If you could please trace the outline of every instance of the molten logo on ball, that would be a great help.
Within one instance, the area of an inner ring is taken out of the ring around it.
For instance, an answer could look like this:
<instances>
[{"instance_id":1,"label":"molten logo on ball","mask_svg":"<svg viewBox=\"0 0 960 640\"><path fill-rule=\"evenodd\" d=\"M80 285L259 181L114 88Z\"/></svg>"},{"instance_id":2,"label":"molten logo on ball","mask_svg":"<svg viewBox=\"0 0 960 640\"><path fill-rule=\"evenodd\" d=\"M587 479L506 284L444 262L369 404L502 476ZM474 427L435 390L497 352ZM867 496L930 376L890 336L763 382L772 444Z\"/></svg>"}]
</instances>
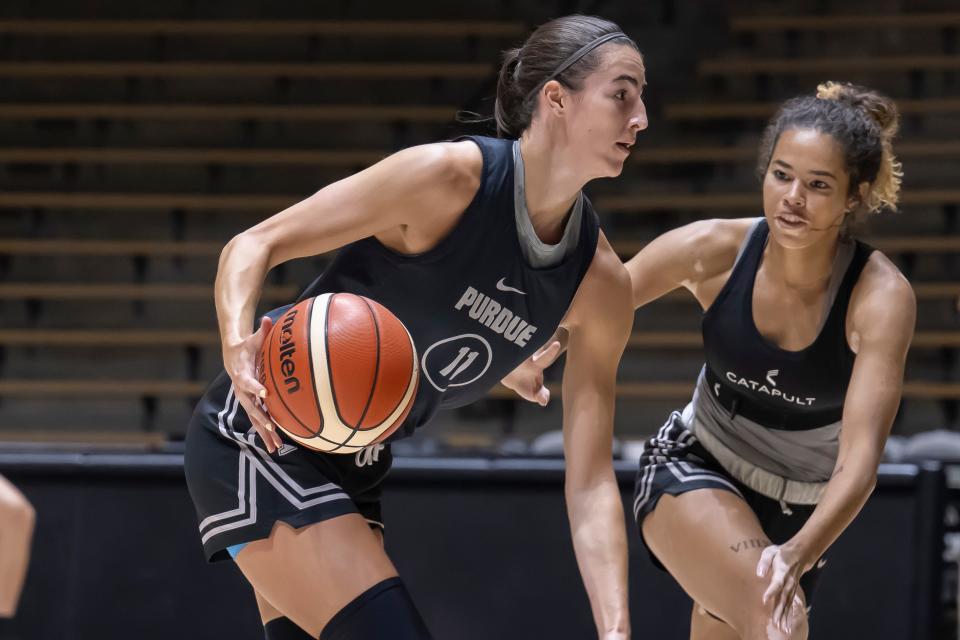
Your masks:
<instances>
[{"instance_id":1,"label":"molten logo on ball","mask_svg":"<svg viewBox=\"0 0 960 640\"><path fill-rule=\"evenodd\" d=\"M285 377L284 382L287 388L287 393L294 393L300 391L300 382L298 378L294 376L296 370L296 366L293 356L296 351L296 344L292 328L296 319L298 311L295 307L289 311L284 317L281 327L280 336L280 368L281 372Z\"/></svg>"}]
</instances>

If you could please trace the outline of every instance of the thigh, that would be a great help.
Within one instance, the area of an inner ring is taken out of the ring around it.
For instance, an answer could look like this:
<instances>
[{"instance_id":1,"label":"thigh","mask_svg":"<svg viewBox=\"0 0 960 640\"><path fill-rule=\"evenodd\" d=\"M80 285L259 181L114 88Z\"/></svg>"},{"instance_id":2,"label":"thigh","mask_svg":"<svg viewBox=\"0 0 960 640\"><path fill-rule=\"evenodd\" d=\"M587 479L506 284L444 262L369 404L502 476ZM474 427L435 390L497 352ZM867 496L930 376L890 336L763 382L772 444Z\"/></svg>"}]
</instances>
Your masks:
<instances>
[{"instance_id":1,"label":"thigh","mask_svg":"<svg viewBox=\"0 0 960 640\"><path fill-rule=\"evenodd\" d=\"M261 619L262 624L265 625L272 620L285 616L283 613L266 600L264 596L255 589L254 588L254 593Z\"/></svg>"},{"instance_id":2,"label":"thigh","mask_svg":"<svg viewBox=\"0 0 960 640\"><path fill-rule=\"evenodd\" d=\"M378 537L360 514L348 514L296 529L281 522L276 525L269 538L252 542L237 556L236 562L259 596L277 611L291 620L314 637L318 637L325 625L334 615L367 589L397 574Z\"/></svg>"},{"instance_id":3,"label":"thigh","mask_svg":"<svg viewBox=\"0 0 960 640\"><path fill-rule=\"evenodd\" d=\"M254 594L262 622L265 626L269 621L285 616L282 612L274 606L259 592L254 589ZM384 541L382 529L378 527L369 527L382 547Z\"/></svg>"},{"instance_id":4,"label":"thigh","mask_svg":"<svg viewBox=\"0 0 960 640\"><path fill-rule=\"evenodd\" d=\"M740 635L730 626L707 612L703 607L696 603L694 603L691 616L691 623L690 640L741 640Z\"/></svg>"},{"instance_id":5,"label":"thigh","mask_svg":"<svg viewBox=\"0 0 960 640\"><path fill-rule=\"evenodd\" d=\"M771 613L762 603L762 596L768 582L755 574L762 549L770 544L756 516L744 500L732 492L715 489L700 489L675 496L663 495L654 509L642 522L642 533L648 546L694 601L731 626L740 637L749 638L763 632ZM805 620L795 620L796 637L805 637Z\"/></svg>"}]
</instances>

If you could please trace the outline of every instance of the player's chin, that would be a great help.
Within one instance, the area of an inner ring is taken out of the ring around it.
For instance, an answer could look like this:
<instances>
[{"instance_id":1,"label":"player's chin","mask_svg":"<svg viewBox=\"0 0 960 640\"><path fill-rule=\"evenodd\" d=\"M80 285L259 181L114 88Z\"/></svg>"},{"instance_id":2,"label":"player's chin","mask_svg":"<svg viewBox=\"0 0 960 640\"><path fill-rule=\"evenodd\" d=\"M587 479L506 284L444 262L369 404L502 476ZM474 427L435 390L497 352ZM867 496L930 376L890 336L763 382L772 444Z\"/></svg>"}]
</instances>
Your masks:
<instances>
[{"instance_id":1,"label":"player's chin","mask_svg":"<svg viewBox=\"0 0 960 640\"><path fill-rule=\"evenodd\" d=\"M770 229L770 233L778 244L785 249L802 249L815 243L816 239L807 229L799 230L791 230L785 231L775 227Z\"/></svg>"},{"instance_id":2,"label":"player's chin","mask_svg":"<svg viewBox=\"0 0 960 640\"><path fill-rule=\"evenodd\" d=\"M619 176L622 174L625 164L625 157L619 157L611 158L607 161L603 175L603 177L614 178Z\"/></svg>"}]
</instances>

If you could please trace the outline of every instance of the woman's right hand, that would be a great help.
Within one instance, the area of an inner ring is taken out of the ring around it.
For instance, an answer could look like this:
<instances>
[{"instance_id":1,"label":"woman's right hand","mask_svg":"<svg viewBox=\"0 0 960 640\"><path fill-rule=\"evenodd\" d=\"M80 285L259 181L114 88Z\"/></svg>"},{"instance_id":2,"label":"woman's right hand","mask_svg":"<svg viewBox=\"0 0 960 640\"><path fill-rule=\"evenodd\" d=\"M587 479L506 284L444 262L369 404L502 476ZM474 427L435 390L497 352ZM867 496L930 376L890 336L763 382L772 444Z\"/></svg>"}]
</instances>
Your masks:
<instances>
[{"instance_id":1,"label":"woman's right hand","mask_svg":"<svg viewBox=\"0 0 960 640\"><path fill-rule=\"evenodd\" d=\"M261 346L271 330L273 322L269 317L263 316L259 329L238 343L223 345L223 356L225 369L232 381L235 394L237 398L266 447L271 454L282 446L282 442L271 419L263 406L262 399L266 397L267 392L265 388L256 378L256 363Z\"/></svg>"}]
</instances>

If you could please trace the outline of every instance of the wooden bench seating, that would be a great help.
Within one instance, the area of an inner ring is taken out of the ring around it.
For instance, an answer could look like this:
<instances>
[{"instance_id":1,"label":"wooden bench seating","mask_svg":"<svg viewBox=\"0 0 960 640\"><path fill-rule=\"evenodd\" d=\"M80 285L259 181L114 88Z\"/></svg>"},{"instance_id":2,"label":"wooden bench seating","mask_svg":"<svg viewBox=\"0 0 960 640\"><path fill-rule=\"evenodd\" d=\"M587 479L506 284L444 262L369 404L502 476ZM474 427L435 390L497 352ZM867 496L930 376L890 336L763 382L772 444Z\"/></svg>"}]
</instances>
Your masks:
<instances>
[{"instance_id":1,"label":"wooden bench seating","mask_svg":"<svg viewBox=\"0 0 960 640\"><path fill-rule=\"evenodd\" d=\"M597 210L602 213L640 213L655 210L696 210L709 211L739 209L749 210L760 205L760 192L748 192L744 193L676 194L644 194L597 197ZM905 191L901 199L902 206L937 205L960 203L960 190L938 189L915 189ZM0 204L5 196L0 193Z\"/></svg>"},{"instance_id":2,"label":"wooden bench seating","mask_svg":"<svg viewBox=\"0 0 960 640\"><path fill-rule=\"evenodd\" d=\"M757 161L758 149L756 145L726 146L646 147L640 138L636 149L629 158L631 163L642 164L747 164L751 166ZM949 140L945 141L898 141L895 146L896 155L900 158L921 159L932 159L960 155L960 141ZM0 148L0 163L4 160L4 150Z\"/></svg>"},{"instance_id":3,"label":"wooden bench seating","mask_svg":"<svg viewBox=\"0 0 960 640\"><path fill-rule=\"evenodd\" d=\"M0 119L13 120L40 120L44 119L65 120L113 119L122 120L207 121L239 120L270 121L378 122L414 122L441 123L453 120L459 107L451 105L380 105L358 104L292 105L216 103L199 104L179 103L162 104L114 103L9 103L0 104Z\"/></svg>"},{"instance_id":4,"label":"wooden bench seating","mask_svg":"<svg viewBox=\"0 0 960 640\"><path fill-rule=\"evenodd\" d=\"M865 242L888 254L913 253L939 253L960 252L960 236L892 236L890 237L880 237L866 238ZM627 258L639 252L645 245L645 241L629 240L620 240L612 239L613 247L621 257ZM0 254L3 250L3 242L0 242Z\"/></svg>"},{"instance_id":5,"label":"wooden bench seating","mask_svg":"<svg viewBox=\"0 0 960 640\"><path fill-rule=\"evenodd\" d=\"M55 164L167 164L187 165L198 164L255 166L260 165L289 165L351 167L373 164L391 153L387 150L340 149L336 150L293 149L167 148L4 148L0 147L0 163Z\"/></svg>"},{"instance_id":6,"label":"wooden bench seating","mask_svg":"<svg viewBox=\"0 0 960 640\"><path fill-rule=\"evenodd\" d=\"M960 13L950 12L937 13L904 13L882 14L794 16L740 16L730 19L730 29L736 33L753 32L812 31L844 31L887 29L923 29L960 27Z\"/></svg>"},{"instance_id":7,"label":"wooden bench seating","mask_svg":"<svg viewBox=\"0 0 960 640\"><path fill-rule=\"evenodd\" d=\"M390 123L397 122L442 123L452 121L459 109L452 105L283 105L251 104L183 104L74 103L0 103L0 120L94 120L98 119L188 121L301 121ZM666 104L663 115L670 120L767 119L779 108L780 102L711 102L707 103ZM898 107L904 116L960 113L960 98L929 98L921 100L898 99Z\"/></svg>"},{"instance_id":8,"label":"wooden bench seating","mask_svg":"<svg viewBox=\"0 0 960 640\"><path fill-rule=\"evenodd\" d=\"M152 78L288 78L390 80L399 79L436 78L474 80L494 75L495 69L492 65L483 63L358 63L346 62L324 63L230 62L18 62L0 63L0 78L113 78L122 79L131 77Z\"/></svg>"},{"instance_id":9,"label":"wooden bench seating","mask_svg":"<svg viewBox=\"0 0 960 640\"><path fill-rule=\"evenodd\" d=\"M81 300L203 300L213 302L214 289L212 285L198 284L93 284L84 282L80 283L13 283L1 282L0 287L0 300L9 299L21 299L50 301ZM293 300L300 290L294 285L266 286L263 291L263 299L275 302Z\"/></svg>"},{"instance_id":10,"label":"wooden bench seating","mask_svg":"<svg viewBox=\"0 0 960 640\"><path fill-rule=\"evenodd\" d=\"M389 155L391 150L333 149L281 149L181 148L38 148L0 147L0 163L49 164L130 164L227 165L250 166L271 165L353 167L370 165ZM752 163L757 159L756 146L720 146L646 147L641 143L630 157L630 162L636 164L664 164L713 163L717 164ZM939 158L960 155L960 141L897 141L896 152L900 158Z\"/></svg>"},{"instance_id":11,"label":"wooden bench seating","mask_svg":"<svg viewBox=\"0 0 960 640\"><path fill-rule=\"evenodd\" d=\"M669 120L762 119L766 119L773 115L780 106L781 102L713 102L707 103L667 104L664 108L664 116ZM921 115L950 114L960 112L960 98L928 98L924 99L896 99L897 105L902 115Z\"/></svg>"},{"instance_id":12,"label":"wooden bench seating","mask_svg":"<svg viewBox=\"0 0 960 640\"><path fill-rule=\"evenodd\" d=\"M354 37L435 38L490 37L510 38L523 36L529 30L523 22L513 21L375 20L61 20L7 19L0 21L0 34L43 36L89 36L108 37L124 36L235 36L272 37L309 36Z\"/></svg>"},{"instance_id":13,"label":"wooden bench seating","mask_svg":"<svg viewBox=\"0 0 960 640\"><path fill-rule=\"evenodd\" d=\"M0 255L37 256L148 257L214 257L219 255L225 242L137 240L85 240L63 239L25 239L7 238L0 240ZM909 253L935 253L960 252L960 235L941 236L896 236L867 238L866 242L879 249L890 254ZM632 256L643 248L646 241L611 238L613 245L618 254L625 258Z\"/></svg>"},{"instance_id":14,"label":"wooden bench seating","mask_svg":"<svg viewBox=\"0 0 960 640\"><path fill-rule=\"evenodd\" d=\"M0 301L20 299L37 300L208 300L213 301L213 286L200 284L112 284L64 283L9 282L0 284ZM921 282L912 284L918 298L927 300L948 299L960 296L960 282ZM264 300L277 301L291 301L300 292L295 285L265 286L263 294ZM668 298L685 298L686 294L678 291L668 294Z\"/></svg>"},{"instance_id":15,"label":"wooden bench seating","mask_svg":"<svg viewBox=\"0 0 960 640\"><path fill-rule=\"evenodd\" d=\"M167 193L39 192L16 191L0 192L0 208L54 208L66 210L84 210L88 209L160 211L183 210L199 210L250 211L262 214L279 211L310 195ZM688 193L666 194L627 194L616 196L601 196L596 199L597 210L602 213L639 213L668 210L681 211L719 211L754 208L760 204L760 193L752 192L695 194ZM905 191L901 200L903 206L960 204L960 189L913 189Z\"/></svg>"},{"instance_id":16,"label":"wooden bench seating","mask_svg":"<svg viewBox=\"0 0 960 640\"><path fill-rule=\"evenodd\" d=\"M0 382L0 397L29 397L42 396L69 397L82 396L103 398L116 397L196 397L202 394L208 382L180 380L102 380L74 379L20 380L4 378Z\"/></svg>"},{"instance_id":17,"label":"wooden bench seating","mask_svg":"<svg viewBox=\"0 0 960 640\"><path fill-rule=\"evenodd\" d=\"M922 56L856 56L821 58L726 58L705 60L698 63L698 73L703 76L717 75L728 76L736 76L764 74L808 75L841 74L879 72L885 74L908 71L960 71L960 56L952 55L924 55Z\"/></svg>"}]
</instances>

